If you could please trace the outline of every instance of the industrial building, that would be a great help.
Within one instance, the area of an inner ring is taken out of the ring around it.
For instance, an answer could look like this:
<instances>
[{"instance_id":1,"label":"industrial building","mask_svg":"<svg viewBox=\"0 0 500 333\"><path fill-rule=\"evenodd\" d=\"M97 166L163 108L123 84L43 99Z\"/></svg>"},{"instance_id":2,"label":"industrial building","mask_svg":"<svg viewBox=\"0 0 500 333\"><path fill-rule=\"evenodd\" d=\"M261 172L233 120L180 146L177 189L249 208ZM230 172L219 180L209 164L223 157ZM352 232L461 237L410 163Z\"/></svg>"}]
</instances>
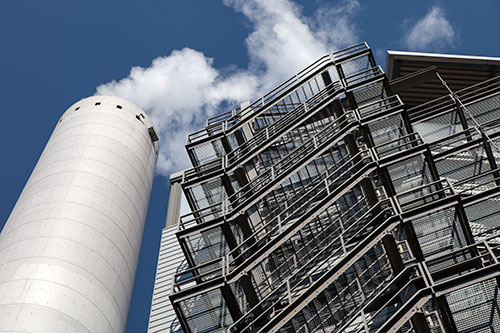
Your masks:
<instances>
[{"instance_id":1,"label":"industrial building","mask_svg":"<svg viewBox=\"0 0 500 333\"><path fill-rule=\"evenodd\" d=\"M132 103L121 98L108 96L93 96L75 103L62 115L23 190L0 235L0 332L124 332L133 288L158 152L158 140L152 122L142 110Z\"/></svg>"},{"instance_id":2,"label":"industrial building","mask_svg":"<svg viewBox=\"0 0 500 333\"><path fill-rule=\"evenodd\" d=\"M499 282L500 271L500 97L499 58L457 56L389 51L387 61L387 75L376 64L369 45L362 43L323 57L255 101L207 120L206 127L188 137L186 148L193 167L172 175L166 227L163 232L148 332L500 332Z\"/></svg>"}]
</instances>

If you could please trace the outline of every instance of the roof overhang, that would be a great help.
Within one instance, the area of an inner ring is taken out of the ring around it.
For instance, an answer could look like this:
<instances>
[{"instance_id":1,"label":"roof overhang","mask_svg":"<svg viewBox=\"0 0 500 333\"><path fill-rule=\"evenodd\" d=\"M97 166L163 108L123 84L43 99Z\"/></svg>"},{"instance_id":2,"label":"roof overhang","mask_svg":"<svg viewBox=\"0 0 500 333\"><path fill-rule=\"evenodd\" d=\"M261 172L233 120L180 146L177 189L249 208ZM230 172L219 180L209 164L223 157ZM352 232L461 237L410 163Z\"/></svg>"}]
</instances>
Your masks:
<instances>
[{"instance_id":1,"label":"roof overhang","mask_svg":"<svg viewBox=\"0 0 500 333\"><path fill-rule=\"evenodd\" d=\"M389 80L393 78L394 65L396 61L411 61L437 63L451 63L471 65L475 65L500 66L500 57L473 56L465 55L444 54L400 51L387 50L386 71Z\"/></svg>"}]
</instances>

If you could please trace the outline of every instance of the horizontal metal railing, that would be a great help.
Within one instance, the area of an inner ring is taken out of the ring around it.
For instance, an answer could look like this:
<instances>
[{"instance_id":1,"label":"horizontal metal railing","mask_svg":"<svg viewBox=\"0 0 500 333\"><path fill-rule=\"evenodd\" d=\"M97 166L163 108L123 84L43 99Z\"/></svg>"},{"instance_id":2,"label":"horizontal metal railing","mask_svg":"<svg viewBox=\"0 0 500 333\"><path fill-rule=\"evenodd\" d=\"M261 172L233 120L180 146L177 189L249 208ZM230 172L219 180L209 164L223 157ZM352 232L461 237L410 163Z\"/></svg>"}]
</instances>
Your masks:
<instances>
[{"instance_id":1,"label":"horizontal metal railing","mask_svg":"<svg viewBox=\"0 0 500 333\"><path fill-rule=\"evenodd\" d=\"M338 92L343 91L343 87L336 82L330 84L306 101L293 108L277 121L271 124L259 131L250 139L241 144L221 158L209 162L204 165L194 167L185 171L185 178L191 180L204 176L208 174L207 170L215 172L223 170L229 171L236 166L243 164L271 144L282 135L287 132L292 128L300 124L299 120L308 118L312 116L315 108L336 95ZM347 87L363 83L363 82L377 77L383 74L383 72L379 65L359 72L346 77ZM381 100L389 103L389 105L384 105L370 111L370 114L394 106L401 101L396 98ZM364 111L371 105L380 101L375 101L360 110Z\"/></svg>"},{"instance_id":2,"label":"horizontal metal railing","mask_svg":"<svg viewBox=\"0 0 500 333\"><path fill-rule=\"evenodd\" d=\"M252 138L227 154L227 160L229 165L232 165L236 163L244 163L247 157L255 154L256 148L264 142L268 142L271 138L276 137L286 130L300 118L306 114L317 105L333 95L341 88L337 83L332 83L320 92L296 108L295 108L277 121L256 133Z\"/></svg>"},{"instance_id":3,"label":"horizontal metal railing","mask_svg":"<svg viewBox=\"0 0 500 333\"><path fill-rule=\"evenodd\" d=\"M187 229L196 225L199 225L216 219L225 217L227 210L227 199L222 201L214 204L204 208L197 210L187 214L180 216L179 221L177 228L178 231Z\"/></svg>"},{"instance_id":4,"label":"horizontal metal railing","mask_svg":"<svg viewBox=\"0 0 500 333\"><path fill-rule=\"evenodd\" d=\"M428 144L431 151L434 155L445 152L453 148L461 146L465 143L470 139L478 139L481 135L481 133L477 128L473 127L472 128L451 134L441 139L436 140Z\"/></svg>"},{"instance_id":5,"label":"horizontal metal railing","mask_svg":"<svg viewBox=\"0 0 500 333\"><path fill-rule=\"evenodd\" d=\"M453 189L448 180L449 179L441 179L436 181L418 186L402 192L398 193L396 197L400 207L403 212L408 211L414 208L420 207L428 203L433 202L439 199L450 196L455 194Z\"/></svg>"},{"instance_id":6,"label":"horizontal metal railing","mask_svg":"<svg viewBox=\"0 0 500 333\"><path fill-rule=\"evenodd\" d=\"M376 66L369 69L363 70L354 74L348 76L344 78L346 88L347 87L354 86L359 84L364 81L379 75L383 74L383 70L380 66Z\"/></svg>"},{"instance_id":7,"label":"horizontal metal railing","mask_svg":"<svg viewBox=\"0 0 500 333\"><path fill-rule=\"evenodd\" d=\"M291 89L300 82L322 69L328 64L333 65L332 57L337 63L364 52L369 52L369 47L367 43L363 42L339 51L334 52L330 55L323 56L313 63L276 87L261 97L244 109L238 108L232 110L210 118L207 121L207 126L211 126L227 120L234 119L240 115L245 113L246 110L257 110L268 105L277 98L283 95L287 91Z\"/></svg>"},{"instance_id":8,"label":"horizontal metal railing","mask_svg":"<svg viewBox=\"0 0 500 333\"><path fill-rule=\"evenodd\" d=\"M172 293L179 292L191 288L195 286L200 286L203 282L210 281L218 277L221 277L225 275L224 270L224 258L220 259L216 259L199 265L193 268L186 267L176 272L172 278L172 285L171 289ZM206 271L205 268L210 268Z\"/></svg>"},{"instance_id":9,"label":"horizontal metal railing","mask_svg":"<svg viewBox=\"0 0 500 333\"><path fill-rule=\"evenodd\" d=\"M418 146L423 144L423 141L417 133L410 133L410 134L382 143L374 147L377 154L380 158L388 156L399 152L408 150L413 147Z\"/></svg>"},{"instance_id":10,"label":"horizontal metal railing","mask_svg":"<svg viewBox=\"0 0 500 333\"><path fill-rule=\"evenodd\" d=\"M308 262L300 266L297 271L284 282L270 293L236 322L232 325L229 331L237 330L243 332L248 330L258 322L271 315L275 310L275 304L288 304L300 294L307 292L307 287L312 283L311 276L315 274L315 270L320 270L316 273L320 274L328 270L333 269L340 259L349 252L345 246L350 240L359 236L365 229L353 224L341 234L332 240L325 246ZM391 210L385 206L386 202L381 202L373 207L360 218L359 223L366 227L366 226L374 223L387 214ZM329 262L333 267L324 266L320 262ZM352 236L348 239L342 239L344 234ZM334 247L337 244L344 244L344 246ZM239 327L246 322L246 326L243 328ZM264 307L264 311L259 310ZM254 317L249 321L249 317ZM350 233L351 228L354 232ZM362 222L366 219L365 223Z\"/></svg>"},{"instance_id":11,"label":"horizontal metal railing","mask_svg":"<svg viewBox=\"0 0 500 333\"><path fill-rule=\"evenodd\" d=\"M332 53L332 56L336 62L345 60L345 59L364 51L369 50L369 46L366 42L362 42L357 44Z\"/></svg>"},{"instance_id":12,"label":"horizontal metal railing","mask_svg":"<svg viewBox=\"0 0 500 333\"><path fill-rule=\"evenodd\" d=\"M356 110L354 110L359 116L360 119L367 119L373 116L395 108L402 107L403 103L398 95L393 95L388 97L365 104L361 106Z\"/></svg>"},{"instance_id":13,"label":"horizontal metal railing","mask_svg":"<svg viewBox=\"0 0 500 333\"><path fill-rule=\"evenodd\" d=\"M496 169L493 169L465 179L460 181L454 182L452 184L454 189L459 193L465 195L471 195L482 192L487 189L497 187L500 182L500 176L497 176L500 170ZM483 178L487 178L485 181L478 181Z\"/></svg>"},{"instance_id":14,"label":"horizontal metal railing","mask_svg":"<svg viewBox=\"0 0 500 333\"><path fill-rule=\"evenodd\" d=\"M412 121L417 121L427 117L425 116L433 117L456 107L455 103L448 94L439 98L432 100L409 109L408 113ZM482 98L486 95L496 93L500 90L500 76L484 81L455 92L455 94L461 101L467 105L477 99Z\"/></svg>"},{"instance_id":15,"label":"horizontal metal railing","mask_svg":"<svg viewBox=\"0 0 500 333\"><path fill-rule=\"evenodd\" d=\"M227 271L229 274L238 267L238 262L243 261L243 264L248 265L248 263L245 259L251 255L254 251L264 244L270 242L285 230L300 216L304 216L314 209L315 205L314 202L304 202L300 199L291 204L284 210L270 221L258 229L253 233L253 237L244 241L227 254L227 258L226 262L228 266ZM328 174L326 178L308 191L303 197L314 197L317 201L329 195L331 191L342 189L345 181L350 180L355 181L350 177L363 166L372 162L371 155L366 151L362 151L354 156L333 172Z\"/></svg>"}]
</instances>

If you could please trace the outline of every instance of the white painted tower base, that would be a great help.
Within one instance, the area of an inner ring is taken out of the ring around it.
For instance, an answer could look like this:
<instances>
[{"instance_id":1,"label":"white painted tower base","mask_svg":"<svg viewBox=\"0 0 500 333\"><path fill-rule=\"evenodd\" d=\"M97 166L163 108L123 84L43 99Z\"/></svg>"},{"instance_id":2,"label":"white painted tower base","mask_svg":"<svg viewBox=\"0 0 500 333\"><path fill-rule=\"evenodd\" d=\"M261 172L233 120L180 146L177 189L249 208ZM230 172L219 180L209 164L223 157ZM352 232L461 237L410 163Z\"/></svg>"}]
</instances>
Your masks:
<instances>
[{"instance_id":1,"label":"white painted tower base","mask_svg":"<svg viewBox=\"0 0 500 333\"><path fill-rule=\"evenodd\" d=\"M55 129L0 235L0 332L123 332L125 328L152 185L158 150L158 141L151 122L145 113L132 103L118 97L94 96L77 102L64 113Z\"/></svg>"}]
</instances>

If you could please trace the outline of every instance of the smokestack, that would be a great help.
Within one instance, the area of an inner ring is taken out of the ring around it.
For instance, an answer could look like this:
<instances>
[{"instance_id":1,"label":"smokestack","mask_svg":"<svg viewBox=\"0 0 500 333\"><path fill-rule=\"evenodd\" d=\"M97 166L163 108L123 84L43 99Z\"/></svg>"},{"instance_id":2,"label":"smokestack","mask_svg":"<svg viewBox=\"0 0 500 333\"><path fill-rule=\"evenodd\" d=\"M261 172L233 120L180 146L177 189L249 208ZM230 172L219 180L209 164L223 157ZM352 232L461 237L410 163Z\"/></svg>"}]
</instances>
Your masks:
<instances>
[{"instance_id":1,"label":"smokestack","mask_svg":"<svg viewBox=\"0 0 500 333\"><path fill-rule=\"evenodd\" d=\"M61 117L38 162L25 186L0 235L0 331L54 332L124 332L135 278L158 152L158 139L150 118L134 104L121 98L108 96L93 96L75 103Z\"/></svg>"}]
</instances>

